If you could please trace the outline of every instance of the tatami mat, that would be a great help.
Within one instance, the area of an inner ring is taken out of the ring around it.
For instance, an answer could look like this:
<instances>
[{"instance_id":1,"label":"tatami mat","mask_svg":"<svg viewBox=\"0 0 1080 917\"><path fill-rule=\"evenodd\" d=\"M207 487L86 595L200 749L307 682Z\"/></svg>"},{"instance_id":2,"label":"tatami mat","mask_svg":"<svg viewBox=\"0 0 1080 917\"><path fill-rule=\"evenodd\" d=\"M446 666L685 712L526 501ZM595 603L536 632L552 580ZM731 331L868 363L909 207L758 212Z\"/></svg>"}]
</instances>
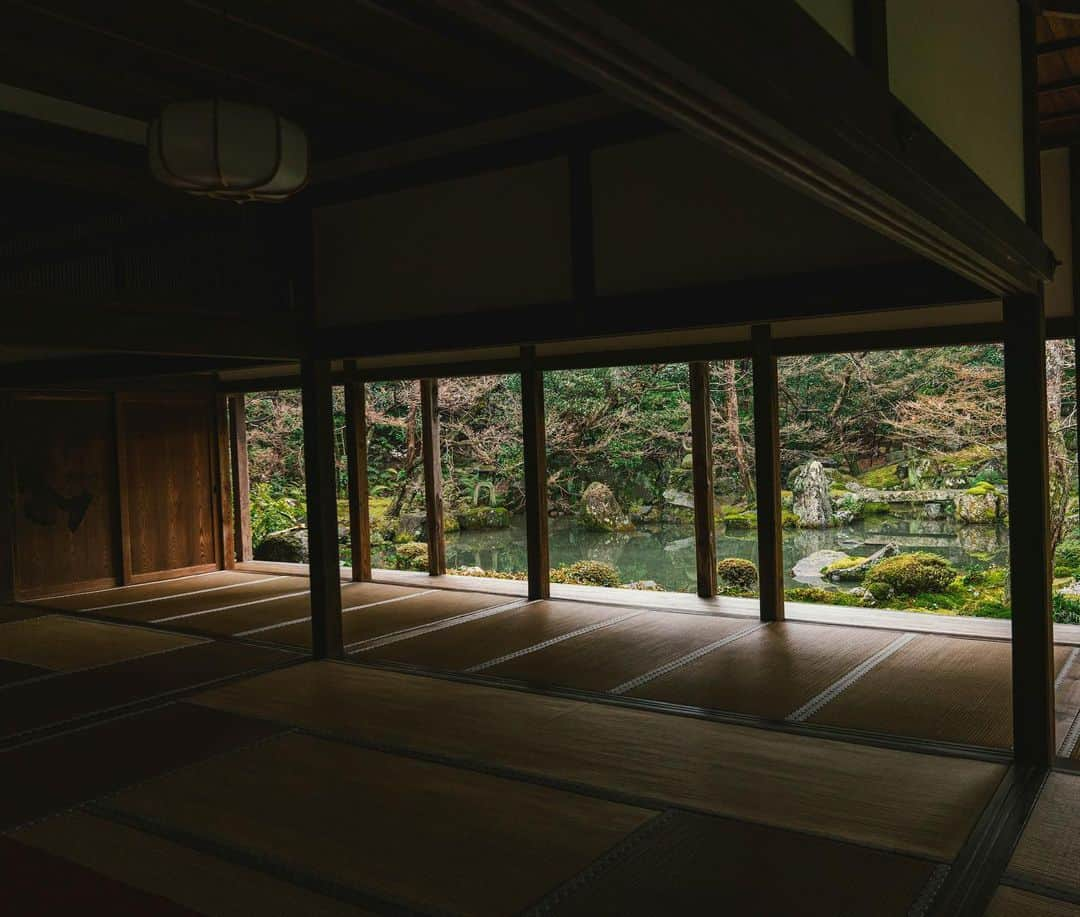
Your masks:
<instances>
[{"instance_id":1,"label":"tatami mat","mask_svg":"<svg viewBox=\"0 0 1080 917\"><path fill-rule=\"evenodd\" d=\"M535 683L561 685L584 690L606 691L751 626L745 620L676 613L650 612L503 663L486 670L488 674L519 679ZM625 615L626 609L605 608L607 616Z\"/></svg>"},{"instance_id":2,"label":"tatami mat","mask_svg":"<svg viewBox=\"0 0 1080 917\"><path fill-rule=\"evenodd\" d=\"M47 609L42 609L36 608L26 605L0 605L0 624L10 622L28 619L48 613Z\"/></svg>"},{"instance_id":3,"label":"tatami mat","mask_svg":"<svg viewBox=\"0 0 1080 917\"><path fill-rule=\"evenodd\" d=\"M351 644L410 628L424 625L505 603L505 597L481 593L457 593L444 590L434 590L397 601L386 602L344 613L342 621L344 642L347 647ZM303 622L257 635L261 639L292 646L311 647L311 628L309 622ZM358 603L351 600L345 607Z\"/></svg>"},{"instance_id":4,"label":"tatami mat","mask_svg":"<svg viewBox=\"0 0 1080 917\"><path fill-rule=\"evenodd\" d=\"M1037 804L1026 826L1009 865L1008 872L1042 886L1064 890L1080 897L1080 775L1052 771L1047 779Z\"/></svg>"},{"instance_id":5,"label":"tatami mat","mask_svg":"<svg viewBox=\"0 0 1080 917\"><path fill-rule=\"evenodd\" d=\"M688 665L630 691L628 695L697 707L755 715L775 719L783 719L861 662L894 640L897 634L888 631L781 622L754 631Z\"/></svg>"},{"instance_id":6,"label":"tatami mat","mask_svg":"<svg viewBox=\"0 0 1080 917\"><path fill-rule=\"evenodd\" d=\"M170 652L128 660L110 665L21 685L17 684L4 689L0 709L0 737L11 736L25 731L63 723L197 686L229 676L258 671L287 661L291 656L282 650L238 644L206 642Z\"/></svg>"},{"instance_id":7,"label":"tatami mat","mask_svg":"<svg viewBox=\"0 0 1080 917\"><path fill-rule=\"evenodd\" d=\"M731 820L681 813L665 820L664 825L576 890L570 890L554 913L584 917L652 917L663 914L751 913L755 915L799 915L803 917L891 917L907 917L935 869L928 861Z\"/></svg>"},{"instance_id":8,"label":"tatami mat","mask_svg":"<svg viewBox=\"0 0 1080 917\"><path fill-rule=\"evenodd\" d=\"M355 657L362 660L374 659L447 670L461 670L569 633L575 630L626 614L627 610L604 606L593 606L580 603L551 601L539 601L518 606L501 614L461 624L453 628L416 637L359 654ZM503 597L500 604L510 601Z\"/></svg>"},{"instance_id":9,"label":"tatami mat","mask_svg":"<svg viewBox=\"0 0 1080 917\"><path fill-rule=\"evenodd\" d=\"M51 674L51 670L16 662L0 659L0 687L29 679Z\"/></svg>"},{"instance_id":10,"label":"tatami mat","mask_svg":"<svg viewBox=\"0 0 1080 917\"><path fill-rule=\"evenodd\" d=\"M585 867L626 835L656 815L652 811L305 736L293 734L161 777L110 798L105 810L153 822L184 835L204 838L341 886L420 908L479 915L513 914Z\"/></svg>"},{"instance_id":11,"label":"tatami mat","mask_svg":"<svg viewBox=\"0 0 1080 917\"><path fill-rule=\"evenodd\" d=\"M368 668L356 664L326 662L301 665L204 692L195 701L241 714L264 717L337 735L505 767L518 771L771 825L822 834L883 848L943 858L953 858L1005 771L1002 766L974 760L949 759L558 698Z\"/></svg>"},{"instance_id":12,"label":"tatami mat","mask_svg":"<svg viewBox=\"0 0 1080 917\"><path fill-rule=\"evenodd\" d=\"M231 607L175 623L204 633L223 636L242 635L261 640L277 640L283 630L290 628L289 633L310 633L310 595L306 594L240 607ZM351 583L342 586L342 604L344 608L418 594L421 590L409 587L363 583Z\"/></svg>"},{"instance_id":13,"label":"tatami mat","mask_svg":"<svg viewBox=\"0 0 1080 917\"><path fill-rule=\"evenodd\" d=\"M55 615L48 615L0 625L0 658L57 671L67 671L119 662L124 660L194 645L203 641L197 638L147 629Z\"/></svg>"},{"instance_id":14,"label":"tatami mat","mask_svg":"<svg viewBox=\"0 0 1080 917\"><path fill-rule=\"evenodd\" d=\"M163 623L169 626L189 624L199 626L202 618L211 616L218 608L241 606L257 609L263 604L270 606L278 603L269 600L287 596L301 594L306 602L310 581L305 577L269 576L223 586L217 586L201 591L164 596L133 604L123 604L94 610L99 614L130 621L146 623Z\"/></svg>"},{"instance_id":15,"label":"tatami mat","mask_svg":"<svg viewBox=\"0 0 1080 917\"><path fill-rule=\"evenodd\" d=\"M195 912L156 895L150 894L73 863L0 835L0 885L5 912L21 915L108 915L112 917L194 917Z\"/></svg>"},{"instance_id":16,"label":"tatami mat","mask_svg":"<svg viewBox=\"0 0 1080 917\"><path fill-rule=\"evenodd\" d=\"M363 917L373 913L274 878L256 870L242 867L117 823L78 811L31 825L14 835L20 842L94 870L99 874L161 897L210 917L251 917L255 915L295 915L299 917Z\"/></svg>"},{"instance_id":17,"label":"tatami mat","mask_svg":"<svg viewBox=\"0 0 1080 917\"><path fill-rule=\"evenodd\" d=\"M0 795L0 827L8 827L60 810L143 779L274 734L282 728L272 724L198 706L174 703L137 715L118 718L0 752L0 784L18 790Z\"/></svg>"},{"instance_id":18,"label":"tatami mat","mask_svg":"<svg viewBox=\"0 0 1080 917\"><path fill-rule=\"evenodd\" d=\"M986 917L1080 917L1080 905L1038 895L1029 892L1003 885L998 888L986 912Z\"/></svg>"},{"instance_id":19,"label":"tatami mat","mask_svg":"<svg viewBox=\"0 0 1080 917\"><path fill-rule=\"evenodd\" d=\"M847 728L874 731L932 740L1004 748L1011 745L1011 644L1003 642L921 635L883 661L816 713L809 722ZM1062 646L1054 649L1057 667L1064 662L1070 650Z\"/></svg>"},{"instance_id":20,"label":"tatami mat","mask_svg":"<svg viewBox=\"0 0 1080 917\"><path fill-rule=\"evenodd\" d=\"M234 571L218 571L209 573L128 586L37 599L34 604L53 609L67 611L87 611L129 602L137 602L160 597L190 593L217 587L250 582L264 577L260 575Z\"/></svg>"}]
</instances>

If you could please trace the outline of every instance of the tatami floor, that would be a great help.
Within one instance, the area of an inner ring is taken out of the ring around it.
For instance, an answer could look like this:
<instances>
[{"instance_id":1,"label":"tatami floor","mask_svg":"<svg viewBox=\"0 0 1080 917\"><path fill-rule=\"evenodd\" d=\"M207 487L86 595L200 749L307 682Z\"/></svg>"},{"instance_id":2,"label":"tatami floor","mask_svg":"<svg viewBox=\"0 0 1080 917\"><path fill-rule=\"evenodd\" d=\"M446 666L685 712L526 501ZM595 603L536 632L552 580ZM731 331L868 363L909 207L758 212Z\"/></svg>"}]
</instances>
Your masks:
<instances>
[{"instance_id":1,"label":"tatami floor","mask_svg":"<svg viewBox=\"0 0 1080 917\"><path fill-rule=\"evenodd\" d=\"M393 583L343 584L346 661L311 663L308 585L305 577L229 571L0 608L0 768L11 791L0 798L5 897L19 913L206 914L674 914L716 911L762 914L931 914L937 894L972 861L1009 777L1010 711L1009 646L999 640L797 621L765 625L742 617L566 600L531 602L512 596ZM1060 770L1053 773L992 898L989 914L1080 914L1080 659L1074 646L1056 648Z\"/></svg>"}]
</instances>

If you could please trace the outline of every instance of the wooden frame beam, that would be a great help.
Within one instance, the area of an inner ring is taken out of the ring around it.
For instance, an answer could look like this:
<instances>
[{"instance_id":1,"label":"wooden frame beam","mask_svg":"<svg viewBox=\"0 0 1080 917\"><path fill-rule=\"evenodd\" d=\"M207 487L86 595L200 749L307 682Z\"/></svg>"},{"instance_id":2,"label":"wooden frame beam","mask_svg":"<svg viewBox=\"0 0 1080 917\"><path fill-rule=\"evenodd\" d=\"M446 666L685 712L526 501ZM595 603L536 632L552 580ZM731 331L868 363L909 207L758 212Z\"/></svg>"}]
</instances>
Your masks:
<instances>
[{"instance_id":1,"label":"wooden frame beam","mask_svg":"<svg viewBox=\"0 0 1080 917\"><path fill-rule=\"evenodd\" d=\"M250 469L249 465L245 395L228 395L230 427L230 447L233 517L234 521L236 561L247 562L253 560L253 547L250 505Z\"/></svg>"},{"instance_id":2,"label":"wooden frame beam","mask_svg":"<svg viewBox=\"0 0 1080 917\"><path fill-rule=\"evenodd\" d=\"M357 378L355 362L351 360L346 367L346 379L344 383L345 418L345 438L350 518L350 533L352 581L365 582L372 580L371 547L369 509L368 454L366 411L366 385L362 379Z\"/></svg>"},{"instance_id":3,"label":"wooden frame beam","mask_svg":"<svg viewBox=\"0 0 1080 917\"><path fill-rule=\"evenodd\" d=\"M438 380L434 378L422 378L420 382L421 404L422 442L425 488L425 501L427 520L428 568L430 575L436 576L446 574L446 565L440 427L438 412Z\"/></svg>"},{"instance_id":4,"label":"wooden frame beam","mask_svg":"<svg viewBox=\"0 0 1080 917\"><path fill-rule=\"evenodd\" d=\"M228 397L216 394L212 399L214 413L212 429L215 443L213 468L214 474L215 515L218 523L217 551L219 568L232 569L236 564L236 548L234 504L234 486L231 472L230 441L232 435L230 427Z\"/></svg>"},{"instance_id":5,"label":"wooden frame beam","mask_svg":"<svg viewBox=\"0 0 1080 917\"><path fill-rule=\"evenodd\" d=\"M15 459L13 443L14 406L12 396L0 392L0 423L7 434L0 438L0 603L11 603L15 597L15 518L17 497L15 487Z\"/></svg>"},{"instance_id":6,"label":"wooden frame beam","mask_svg":"<svg viewBox=\"0 0 1080 917\"><path fill-rule=\"evenodd\" d=\"M1010 572L1012 611L1012 674L1014 755L1021 765L1049 766L1054 756L1054 688L1050 525L1044 310L1041 296L1008 297L1004 302L1006 336L1004 354L1008 460L1010 476Z\"/></svg>"},{"instance_id":7,"label":"wooden frame beam","mask_svg":"<svg viewBox=\"0 0 1080 917\"><path fill-rule=\"evenodd\" d=\"M90 383L103 384L134 380L163 379L174 376L186 376L194 374L210 374L224 370L248 368L259 365L262 361L210 357L166 356L131 354L96 355L49 359L36 359L0 365L0 388L26 389L59 388Z\"/></svg>"},{"instance_id":8,"label":"wooden frame beam","mask_svg":"<svg viewBox=\"0 0 1080 917\"><path fill-rule=\"evenodd\" d=\"M528 584L528 597L533 600L549 598L550 594L550 567L548 521L548 481L547 477L545 408L543 372L537 365L535 347L528 346L521 349L521 384L526 526Z\"/></svg>"},{"instance_id":9,"label":"wooden frame beam","mask_svg":"<svg viewBox=\"0 0 1080 917\"><path fill-rule=\"evenodd\" d=\"M855 52L856 58L874 74L883 85L888 89L890 77L889 73L886 0L853 0Z\"/></svg>"},{"instance_id":10,"label":"wooden frame beam","mask_svg":"<svg viewBox=\"0 0 1080 917\"><path fill-rule=\"evenodd\" d=\"M636 106L764 170L832 208L998 294L1033 291L1039 282L1052 278L1055 265L1051 251L969 167L876 80L867 80L862 66L793 0L776 0L767 4L660 5L622 0L586 0L573 4L551 0L468 0L439 0L440 4Z\"/></svg>"},{"instance_id":11,"label":"wooden frame beam","mask_svg":"<svg viewBox=\"0 0 1080 917\"><path fill-rule=\"evenodd\" d=\"M696 558L697 594L703 598L713 598L717 593L717 567L714 505L714 468L712 442L711 363L702 361L695 361L688 364L689 373L694 522Z\"/></svg>"},{"instance_id":12,"label":"wooden frame beam","mask_svg":"<svg viewBox=\"0 0 1080 917\"><path fill-rule=\"evenodd\" d=\"M783 569L779 418L777 359L772 344L771 331L769 325L756 325L753 329L753 369L756 508L757 520L760 618L764 621L784 620L784 573Z\"/></svg>"},{"instance_id":13,"label":"wooden frame beam","mask_svg":"<svg viewBox=\"0 0 1080 917\"><path fill-rule=\"evenodd\" d=\"M343 656L342 608L338 541L337 496L334 445L332 390L328 360L305 359L302 363L302 394L306 493L312 638L312 654L315 659Z\"/></svg>"}]
</instances>

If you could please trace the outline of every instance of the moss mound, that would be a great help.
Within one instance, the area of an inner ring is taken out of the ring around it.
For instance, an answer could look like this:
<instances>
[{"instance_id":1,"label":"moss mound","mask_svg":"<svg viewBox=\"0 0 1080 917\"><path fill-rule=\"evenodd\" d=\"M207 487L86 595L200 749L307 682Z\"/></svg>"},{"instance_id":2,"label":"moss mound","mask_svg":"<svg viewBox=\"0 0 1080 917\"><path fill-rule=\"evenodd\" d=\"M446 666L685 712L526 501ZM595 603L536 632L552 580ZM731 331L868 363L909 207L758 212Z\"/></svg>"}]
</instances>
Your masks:
<instances>
[{"instance_id":1,"label":"moss mound","mask_svg":"<svg viewBox=\"0 0 1080 917\"><path fill-rule=\"evenodd\" d=\"M395 568L401 570L411 570L422 571L427 569L428 563L428 548L425 543L415 542L408 542L397 546L395 550Z\"/></svg>"},{"instance_id":2,"label":"moss mound","mask_svg":"<svg viewBox=\"0 0 1080 917\"><path fill-rule=\"evenodd\" d=\"M616 568L609 564L597 561L579 561L568 565L563 565L551 571L550 578L552 583L587 585L593 586L616 587L620 586L620 577Z\"/></svg>"},{"instance_id":3,"label":"moss mound","mask_svg":"<svg viewBox=\"0 0 1080 917\"><path fill-rule=\"evenodd\" d=\"M850 556L835 561L823 567L821 571L822 575L829 577L835 573L837 579L846 580L858 580L863 578L863 574L851 574L845 575L843 571L862 566L865 562L867 558Z\"/></svg>"},{"instance_id":4,"label":"moss mound","mask_svg":"<svg viewBox=\"0 0 1080 917\"><path fill-rule=\"evenodd\" d=\"M915 552L895 556L881 561L867 574L866 580L868 584L883 583L892 588L898 595L913 596L929 593L943 593L957 576L957 571L949 562L940 556L924 552Z\"/></svg>"},{"instance_id":5,"label":"moss mound","mask_svg":"<svg viewBox=\"0 0 1080 917\"><path fill-rule=\"evenodd\" d=\"M758 571L756 567L751 561L741 558L724 558L718 562L716 568L720 587L726 591L748 592L754 589L758 582Z\"/></svg>"}]
</instances>

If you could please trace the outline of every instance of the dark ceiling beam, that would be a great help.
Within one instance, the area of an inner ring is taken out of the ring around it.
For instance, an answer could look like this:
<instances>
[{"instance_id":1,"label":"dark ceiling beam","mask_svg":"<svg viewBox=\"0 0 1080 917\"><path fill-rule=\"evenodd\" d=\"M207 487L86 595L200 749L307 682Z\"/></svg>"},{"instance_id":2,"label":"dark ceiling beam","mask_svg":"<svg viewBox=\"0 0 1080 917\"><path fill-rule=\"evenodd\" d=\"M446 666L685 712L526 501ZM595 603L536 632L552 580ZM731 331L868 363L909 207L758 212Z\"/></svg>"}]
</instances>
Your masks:
<instances>
[{"instance_id":1,"label":"dark ceiling beam","mask_svg":"<svg viewBox=\"0 0 1080 917\"><path fill-rule=\"evenodd\" d=\"M943 143L792 0L685 5L633 0L439 0L446 8L538 54L570 72L747 161L861 223L997 293L1031 291L1054 275L1054 257L1042 240Z\"/></svg>"},{"instance_id":2,"label":"dark ceiling beam","mask_svg":"<svg viewBox=\"0 0 1080 917\"><path fill-rule=\"evenodd\" d=\"M236 315L121 310L104 303L72 304L46 296L0 293L0 307L5 315L3 338L5 347L22 349L91 351L280 361L298 359L302 354L305 339L301 325L296 319L285 315L267 315L253 322Z\"/></svg>"},{"instance_id":3,"label":"dark ceiling beam","mask_svg":"<svg viewBox=\"0 0 1080 917\"><path fill-rule=\"evenodd\" d=\"M1055 124L1080 118L1080 109L1070 109L1070 110L1041 114L1039 120L1041 126L1045 126Z\"/></svg>"},{"instance_id":4,"label":"dark ceiling beam","mask_svg":"<svg viewBox=\"0 0 1080 917\"><path fill-rule=\"evenodd\" d=\"M31 360L0 365L0 388L19 388L64 387L91 382L116 382L126 380L213 373L220 371L262 365L256 361L202 357L181 357L109 354L70 358Z\"/></svg>"},{"instance_id":5,"label":"dark ceiling beam","mask_svg":"<svg viewBox=\"0 0 1080 917\"><path fill-rule=\"evenodd\" d=\"M1046 16L1061 18L1080 18L1080 0L1021 0Z\"/></svg>"},{"instance_id":6,"label":"dark ceiling beam","mask_svg":"<svg viewBox=\"0 0 1080 917\"><path fill-rule=\"evenodd\" d=\"M1080 47L1080 36L1072 36L1066 38L1051 40L1037 44L1035 52L1039 55L1043 55L1065 51Z\"/></svg>"},{"instance_id":7,"label":"dark ceiling beam","mask_svg":"<svg viewBox=\"0 0 1080 917\"><path fill-rule=\"evenodd\" d=\"M638 294L596 296L585 309L577 302L547 303L471 313L466 323L459 314L325 328L314 333L315 354L329 358L358 358L395 355L407 349L410 353L547 343L556 341L700 329L813 317L855 315L878 311L981 301L993 298L986 291L935 264L918 262L746 279L709 287L674 289Z\"/></svg>"},{"instance_id":8,"label":"dark ceiling beam","mask_svg":"<svg viewBox=\"0 0 1080 917\"><path fill-rule=\"evenodd\" d=\"M1066 78L1039 84L1037 89L1038 95L1045 95L1064 90L1073 89L1080 87L1080 76L1071 76Z\"/></svg>"}]
</instances>

